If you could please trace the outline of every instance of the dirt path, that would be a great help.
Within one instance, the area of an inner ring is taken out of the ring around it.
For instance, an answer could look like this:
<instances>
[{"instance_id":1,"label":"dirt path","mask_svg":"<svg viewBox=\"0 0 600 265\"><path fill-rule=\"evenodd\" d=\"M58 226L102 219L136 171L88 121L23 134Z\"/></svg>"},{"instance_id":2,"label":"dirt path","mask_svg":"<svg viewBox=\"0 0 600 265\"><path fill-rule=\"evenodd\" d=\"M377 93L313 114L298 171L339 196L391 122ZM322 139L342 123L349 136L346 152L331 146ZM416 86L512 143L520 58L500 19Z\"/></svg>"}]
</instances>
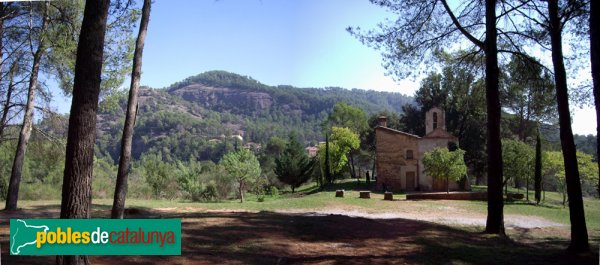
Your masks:
<instances>
[{"instance_id":1,"label":"dirt path","mask_svg":"<svg viewBox=\"0 0 600 265\"><path fill-rule=\"evenodd\" d=\"M338 215L352 217L358 217L372 219L405 219L430 222L440 224L450 225L485 226L486 222L486 215L450 206L438 207L431 209L422 209L416 208L403 204L401 208L395 208L382 211L373 211L362 207L332 203L326 207L313 209L286 209L272 211L276 213L304 215L307 216L317 216ZM517 228L527 229L555 227L563 227L566 225L555 222L540 217L508 214L504 216L506 229ZM165 215L176 212L187 213L201 212L216 213L228 213L232 212L249 213L257 213L260 211L254 211L235 209L221 209L217 210L205 209L201 209L189 207L183 208L169 207L171 208L154 208L154 210L160 212Z\"/></svg>"},{"instance_id":2,"label":"dirt path","mask_svg":"<svg viewBox=\"0 0 600 265\"><path fill-rule=\"evenodd\" d=\"M424 221L442 224L457 225L466 225L485 226L486 220L486 216L473 213L466 215L462 214L458 214L450 209L450 210L434 212L406 213L373 213L352 209L327 209L325 210L295 210L275 211L279 213L287 213L304 214L309 216L340 215L352 217L359 217L373 219L395 219L400 218L404 219ZM565 225L550 221L543 218L518 215L505 215L505 226L508 228L525 228L529 229L534 228L560 227Z\"/></svg>"}]
</instances>

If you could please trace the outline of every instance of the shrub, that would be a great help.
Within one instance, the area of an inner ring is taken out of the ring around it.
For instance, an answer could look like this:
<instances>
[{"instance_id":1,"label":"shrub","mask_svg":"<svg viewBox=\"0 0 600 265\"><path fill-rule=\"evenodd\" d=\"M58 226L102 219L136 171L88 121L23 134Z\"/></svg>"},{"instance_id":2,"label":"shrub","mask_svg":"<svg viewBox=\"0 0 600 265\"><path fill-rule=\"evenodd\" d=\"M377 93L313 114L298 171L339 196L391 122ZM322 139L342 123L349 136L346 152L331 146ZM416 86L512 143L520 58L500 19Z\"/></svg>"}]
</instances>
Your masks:
<instances>
[{"instance_id":1,"label":"shrub","mask_svg":"<svg viewBox=\"0 0 600 265\"><path fill-rule=\"evenodd\" d=\"M217 197L220 200L229 199L231 195L235 189L235 182L234 178L230 175L220 166L216 166L211 174L214 181Z\"/></svg>"},{"instance_id":2,"label":"shrub","mask_svg":"<svg viewBox=\"0 0 600 265\"><path fill-rule=\"evenodd\" d=\"M177 162L177 171L179 188L184 194L186 199L189 199L193 201L214 201L227 198L233 189L233 180L226 174L222 174L223 172L220 167L209 161L198 162L191 158L188 162Z\"/></svg>"},{"instance_id":3,"label":"shrub","mask_svg":"<svg viewBox=\"0 0 600 265\"><path fill-rule=\"evenodd\" d=\"M279 189L275 186L271 186L269 194L270 194L270 196L274 197L279 196Z\"/></svg>"},{"instance_id":4,"label":"shrub","mask_svg":"<svg viewBox=\"0 0 600 265\"><path fill-rule=\"evenodd\" d=\"M215 183L209 183L200 194L200 200L203 201L216 201L218 197L217 195L216 188L214 184Z\"/></svg>"},{"instance_id":5,"label":"shrub","mask_svg":"<svg viewBox=\"0 0 600 265\"><path fill-rule=\"evenodd\" d=\"M6 200L6 196L8 191L8 188L5 179L2 177L0 177L0 200Z\"/></svg>"},{"instance_id":6,"label":"shrub","mask_svg":"<svg viewBox=\"0 0 600 265\"><path fill-rule=\"evenodd\" d=\"M266 194L267 189L268 191L269 185L268 180L266 176L261 176L256 179L252 185L252 192L256 195L259 202L263 202Z\"/></svg>"},{"instance_id":7,"label":"shrub","mask_svg":"<svg viewBox=\"0 0 600 265\"><path fill-rule=\"evenodd\" d=\"M19 195L19 200L55 200L61 198L61 190L62 186L53 186L38 182L31 183L26 183L25 185L21 185Z\"/></svg>"},{"instance_id":8,"label":"shrub","mask_svg":"<svg viewBox=\"0 0 600 265\"><path fill-rule=\"evenodd\" d=\"M157 199L163 198L172 199L179 196L177 181L174 175L176 172L176 168L172 165L166 162L162 161L162 154L152 154L143 156L140 163L141 168L147 184L151 187L153 195Z\"/></svg>"}]
</instances>

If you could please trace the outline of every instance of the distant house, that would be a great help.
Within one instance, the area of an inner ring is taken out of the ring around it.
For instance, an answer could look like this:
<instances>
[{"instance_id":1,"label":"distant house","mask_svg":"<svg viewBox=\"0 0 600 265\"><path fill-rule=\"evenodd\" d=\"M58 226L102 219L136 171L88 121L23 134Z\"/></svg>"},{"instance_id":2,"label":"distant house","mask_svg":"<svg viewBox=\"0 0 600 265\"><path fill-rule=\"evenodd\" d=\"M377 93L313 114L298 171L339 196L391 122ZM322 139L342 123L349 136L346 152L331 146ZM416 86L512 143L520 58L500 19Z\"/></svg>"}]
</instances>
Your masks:
<instances>
[{"instance_id":1,"label":"distant house","mask_svg":"<svg viewBox=\"0 0 600 265\"><path fill-rule=\"evenodd\" d=\"M211 139L207 141L209 142L208 143L214 144L218 144L222 142L220 139Z\"/></svg>"},{"instance_id":2,"label":"distant house","mask_svg":"<svg viewBox=\"0 0 600 265\"><path fill-rule=\"evenodd\" d=\"M243 142L243 136L238 134L239 135L232 135L231 138L235 138L238 139L238 140Z\"/></svg>"},{"instance_id":3,"label":"distant house","mask_svg":"<svg viewBox=\"0 0 600 265\"><path fill-rule=\"evenodd\" d=\"M425 153L439 147L448 147L448 144L452 142L458 145L458 138L452 135L446 131L445 122L445 113L439 108L435 107L427 111L425 121L426 129L426 133L423 137L392 129L387 127L387 117L380 117L378 120L378 125L375 129L376 139L376 160L377 182L378 188L394 191L413 191L417 190L424 191L444 191L446 187L445 181L433 179L425 173L422 158ZM449 188L452 190L460 189L458 183L450 181Z\"/></svg>"},{"instance_id":4,"label":"distant house","mask_svg":"<svg viewBox=\"0 0 600 265\"><path fill-rule=\"evenodd\" d=\"M309 146L311 147L306 147L305 150L308 156L311 157L315 157L317 155L319 148L316 146Z\"/></svg>"},{"instance_id":5,"label":"distant house","mask_svg":"<svg viewBox=\"0 0 600 265\"><path fill-rule=\"evenodd\" d=\"M260 151L262 147L263 146L259 143L251 142L249 142L244 145L244 147L245 149L255 151Z\"/></svg>"}]
</instances>

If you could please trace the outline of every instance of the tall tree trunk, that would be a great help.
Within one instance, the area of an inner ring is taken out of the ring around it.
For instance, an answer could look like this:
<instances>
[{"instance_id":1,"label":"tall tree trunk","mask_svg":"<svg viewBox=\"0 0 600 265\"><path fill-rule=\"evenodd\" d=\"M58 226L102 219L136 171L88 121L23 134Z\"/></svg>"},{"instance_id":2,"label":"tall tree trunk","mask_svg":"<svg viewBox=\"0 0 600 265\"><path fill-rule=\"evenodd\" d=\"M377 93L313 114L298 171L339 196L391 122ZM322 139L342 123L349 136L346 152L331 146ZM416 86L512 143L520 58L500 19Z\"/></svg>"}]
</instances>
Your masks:
<instances>
[{"instance_id":1,"label":"tall tree trunk","mask_svg":"<svg viewBox=\"0 0 600 265\"><path fill-rule=\"evenodd\" d=\"M144 0L141 21L134 54L132 75L127 110L122 138L120 158L116 183L112 212L110 217L122 219L124 214L125 201L127 192L127 186L129 167L131 156L132 140L134 127L137 113L138 99L138 91L140 83L142 63L143 48L149 22L149 18L151 9L151 0Z\"/></svg>"},{"instance_id":2,"label":"tall tree trunk","mask_svg":"<svg viewBox=\"0 0 600 265\"><path fill-rule=\"evenodd\" d=\"M370 180L371 182L370 177L369 170L366 170L365 176L365 180L368 188L370 189Z\"/></svg>"},{"instance_id":3,"label":"tall tree trunk","mask_svg":"<svg viewBox=\"0 0 600 265\"><path fill-rule=\"evenodd\" d=\"M535 196L536 204L539 204L541 197L542 174L542 157L541 146L540 133L538 128L538 133L536 141L536 147L535 168L534 182Z\"/></svg>"},{"instance_id":4,"label":"tall tree trunk","mask_svg":"<svg viewBox=\"0 0 600 265\"><path fill-rule=\"evenodd\" d=\"M243 183L245 181L240 181L239 184L239 191L240 199L240 203L243 203L244 201Z\"/></svg>"},{"instance_id":5,"label":"tall tree trunk","mask_svg":"<svg viewBox=\"0 0 600 265\"><path fill-rule=\"evenodd\" d=\"M496 0L486 0L486 35L485 44L486 68L486 95L488 122L487 125L487 143L488 155L487 159L488 165L488 212L485 231L487 233L500 234L505 235L503 215L503 208L504 204L502 194L503 179L502 170L502 152L500 136L500 124L501 110L499 96L499 74L497 52L496 7Z\"/></svg>"},{"instance_id":6,"label":"tall tree trunk","mask_svg":"<svg viewBox=\"0 0 600 265\"><path fill-rule=\"evenodd\" d=\"M48 26L49 22L48 12L49 2L45 2L44 15L37 48L33 55L32 67L29 81L27 101L23 122L20 132L16 151L12 167L5 209L8 210L16 210L20 183L22 175L22 170L28 143L30 138L33 124L33 116L35 104L35 94L38 84L38 77L41 61L44 54L45 48L44 32Z\"/></svg>"},{"instance_id":7,"label":"tall tree trunk","mask_svg":"<svg viewBox=\"0 0 600 265\"><path fill-rule=\"evenodd\" d=\"M350 174L350 177L354 179L355 177L353 172L353 168L351 159L348 159L348 162L346 163L348 170Z\"/></svg>"},{"instance_id":8,"label":"tall tree trunk","mask_svg":"<svg viewBox=\"0 0 600 265\"><path fill-rule=\"evenodd\" d=\"M356 175L355 169L354 156L354 151L350 151L349 154L351 177L353 178L357 178Z\"/></svg>"},{"instance_id":9,"label":"tall tree trunk","mask_svg":"<svg viewBox=\"0 0 600 265\"><path fill-rule=\"evenodd\" d=\"M96 118L100 88L103 58L104 40L106 31L108 11L110 0L86 0L85 8L77 50L72 103L70 113L62 194L61 211L60 217L64 219L77 218L90 218L90 210L92 195L91 189L93 169L94 147L96 136ZM89 264L88 256L57 256L57 264Z\"/></svg>"},{"instance_id":10,"label":"tall tree trunk","mask_svg":"<svg viewBox=\"0 0 600 265\"><path fill-rule=\"evenodd\" d=\"M519 115L519 117L518 136L520 141L525 141L525 122L524 111L522 108Z\"/></svg>"},{"instance_id":11,"label":"tall tree trunk","mask_svg":"<svg viewBox=\"0 0 600 265\"><path fill-rule=\"evenodd\" d=\"M600 157L600 3L597 1L590 1L590 45L591 67L593 83L593 90L595 103L597 127L597 133L596 137L597 141L597 158ZM599 179L597 190L598 192L598 196L600 196L600 177ZM600 175L600 159L598 159L599 170L598 174Z\"/></svg>"},{"instance_id":12,"label":"tall tree trunk","mask_svg":"<svg viewBox=\"0 0 600 265\"><path fill-rule=\"evenodd\" d=\"M546 202L545 201L545 191L544 182L542 182L542 201Z\"/></svg>"},{"instance_id":13,"label":"tall tree trunk","mask_svg":"<svg viewBox=\"0 0 600 265\"><path fill-rule=\"evenodd\" d=\"M5 9L5 7L4 2L0 2L0 83L1 83L3 75L4 57L4 52L3 54L4 48L4 41L3 43L4 29ZM0 140L1 138L1 133L0 135Z\"/></svg>"},{"instance_id":14,"label":"tall tree trunk","mask_svg":"<svg viewBox=\"0 0 600 265\"><path fill-rule=\"evenodd\" d=\"M526 176L526 201L529 201L529 176Z\"/></svg>"},{"instance_id":15,"label":"tall tree trunk","mask_svg":"<svg viewBox=\"0 0 600 265\"><path fill-rule=\"evenodd\" d=\"M554 68L554 72L560 129L560 135L565 171L568 198L569 200L569 210L571 225L571 240L568 250L576 252L589 250L588 237L583 204L582 194L574 141L571 126L567 81L562 50L561 22L559 16L558 0L549 0L548 3L549 30L551 39L552 53L552 60Z\"/></svg>"}]
</instances>

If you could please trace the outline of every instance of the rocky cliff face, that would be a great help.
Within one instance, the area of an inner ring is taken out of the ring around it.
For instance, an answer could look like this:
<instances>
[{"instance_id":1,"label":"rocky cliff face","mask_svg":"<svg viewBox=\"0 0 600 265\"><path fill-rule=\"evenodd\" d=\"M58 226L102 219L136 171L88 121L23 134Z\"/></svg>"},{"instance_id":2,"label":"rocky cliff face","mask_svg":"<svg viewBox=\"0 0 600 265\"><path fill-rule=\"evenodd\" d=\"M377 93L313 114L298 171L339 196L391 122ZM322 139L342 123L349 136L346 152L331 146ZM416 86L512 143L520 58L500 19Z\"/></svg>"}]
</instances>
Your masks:
<instances>
[{"instance_id":1,"label":"rocky cliff face","mask_svg":"<svg viewBox=\"0 0 600 265\"><path fill-rule=\"evenodd\" d=\"M393 93L335 88L298 88L291 86L267 86L251 78L221 71L211 71L187 78L164 89L142 88L139 94L139 106L134 137L134 155L136 159L149 152L160 153L165 156L185 160L192 156L200 160L212 160L217 162L228 148L232 148L232 143L218 140L233 135L243 134L244 142L265 143L274 136L285 138L292 132L298 133L305 141L323 141L321 125L335 104L341 102L364 109L369 114L385 109L398 111L403 104L412 102L411 98L397 93ZM98 149L100 153L109 153L116 161L119 154L124 114L127 104L127 94L124 93L117 98L107 102L109 107L117 101L118 107L107 108L98 115Z\"/></svg>"},{"instance_id":2,"label":"rocky cliff face","mask_svg":"<svg viewBox=\"0 0 600 265\"><path fill-rule=\"evenodd\" d=\"M208 109L220 109L226 106L237 106L241 110L268 111L273 105L274 101L270 94L262 92L251 91L247 91L240 89L221 87L214 87L195 83L170 91L169 93L180 97L188 101L194 102Z\"/></svg>"}]
</instances>

